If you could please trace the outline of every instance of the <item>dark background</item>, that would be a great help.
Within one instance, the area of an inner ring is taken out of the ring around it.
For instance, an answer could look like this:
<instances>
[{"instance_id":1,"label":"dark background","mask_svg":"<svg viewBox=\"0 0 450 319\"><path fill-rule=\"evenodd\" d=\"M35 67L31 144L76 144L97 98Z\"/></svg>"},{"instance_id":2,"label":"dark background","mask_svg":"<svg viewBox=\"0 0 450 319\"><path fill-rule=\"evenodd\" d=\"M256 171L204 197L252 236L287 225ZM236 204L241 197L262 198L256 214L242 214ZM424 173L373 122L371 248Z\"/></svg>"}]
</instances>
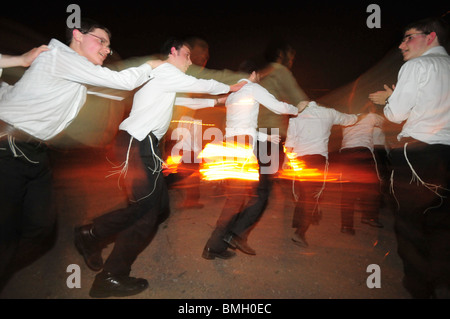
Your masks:
<instances>
[{"instance_id":1,"label":"dark background","mask_svg":"<svg viewBox=\"0 0 450 319\"><path fill-rule=\"evenodd\" d=\"M444 1L292 1L173 1L160 2L150 1L126 1L118 2L96 1L65 1L51 2L43 1L12 3L0 12L0 17L14 21L31 29L49 39L54 37L64 42L64 30L69 14L66 9L71 2L80 5L82 16L93 18L108 27L112 32L112 48L124 59L135 56L142 56L158 52L160 45L170 36L198 35L206 39L210 45L210 60L207 66L214 69L226 68L236 70L242 60L261 54L268 40L272 37L282 36L294 46L298 54L292 70L300 85L307 91L313 90L326 92L351 82L380 60L389 50L398 45L405 25L420 18L431 16L441 16L450 10L450 6ZM370 14L366 10L370 3L377 3L381 9L381 29L368 29L366 22Z\"/></svg>"}]
</instances>

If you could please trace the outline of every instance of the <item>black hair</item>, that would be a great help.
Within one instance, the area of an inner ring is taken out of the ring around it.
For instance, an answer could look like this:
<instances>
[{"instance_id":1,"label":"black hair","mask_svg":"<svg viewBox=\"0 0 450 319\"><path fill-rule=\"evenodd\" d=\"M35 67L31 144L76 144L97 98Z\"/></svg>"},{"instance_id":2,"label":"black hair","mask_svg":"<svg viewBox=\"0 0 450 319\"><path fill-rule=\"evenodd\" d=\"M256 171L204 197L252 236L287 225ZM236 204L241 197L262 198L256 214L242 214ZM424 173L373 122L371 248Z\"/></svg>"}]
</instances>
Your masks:
<instances>
[{"instance_id":1,"label":"black hair","mask_svg":"<svg viewBox=\"0 0 450 319\"><path fill-rule=\"evenodd\" d=\"M173 37L172 37L165 41L160 50L160 52L163 56L167 57L171 52L171 48L174 47L177 51L181 49L184 46L188 46L190 49L190 45L184 39Z\"/></svg>"},{"instance_id":2,"label":"black hair","mask_svg":"<svg viewBox=\"0 0 450 319\"><path fill-rule=\"evenodd\" d=\"M286 56L288 52L295 52L295 51L291 45L282 38L281 37L278 37L271 39L265 49L264 53L264 57L268 63L273 62L274 62L281 56Z\"/></svg>"},{"instance_id":3,"label":"black hair","mask_svg":"<svg viewBox=\"0 0 450 319\"><path fill-rule=\"evenodd\" d=\"M79 28L75 27L66 29L66 42L69 46L72 41L73 37L73 30L78 29L81 33L86 34L96 29L101 29L105 31L108 35L111 40L112 35L110 31L106 27L95 21L91 19L87 18L81 18L80 24Z\"/></svg>"},{"instance_id":4,"label":"black hair","mask_svg":"<svg viewBox=\"0 0 450 319\"><path fill-rule=\"evenodd\" d=\"M427 18L411 23L404 28L405 32L413 28L426 34L430 34L431 32L435 32L437 36L439 44L443 46L447 44L448 39L449 27L448 23L442 18L437 18L431 17L433 18Z\"/></svg>"}]
</instances>

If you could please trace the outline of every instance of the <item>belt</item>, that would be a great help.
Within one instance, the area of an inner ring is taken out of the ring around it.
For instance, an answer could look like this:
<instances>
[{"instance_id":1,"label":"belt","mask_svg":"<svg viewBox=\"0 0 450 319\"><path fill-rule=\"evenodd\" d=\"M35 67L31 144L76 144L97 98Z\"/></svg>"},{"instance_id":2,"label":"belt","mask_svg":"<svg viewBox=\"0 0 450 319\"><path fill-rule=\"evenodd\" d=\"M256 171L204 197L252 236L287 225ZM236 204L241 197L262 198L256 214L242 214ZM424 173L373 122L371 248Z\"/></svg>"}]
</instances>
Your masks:
<instances>
[{"instance_id":1,"label":"belt","mask_svg":"<svg viewBox=\"0 0 450 319\"><path fill-rule=\"evenodd\" d=\"M10 136L14 138L16 142L33 143L41 143L44 142L31 135L21 130L16 128L12 125L1 120L0 121L0 139L4 136Z\"/></svg>"}]
</instances>

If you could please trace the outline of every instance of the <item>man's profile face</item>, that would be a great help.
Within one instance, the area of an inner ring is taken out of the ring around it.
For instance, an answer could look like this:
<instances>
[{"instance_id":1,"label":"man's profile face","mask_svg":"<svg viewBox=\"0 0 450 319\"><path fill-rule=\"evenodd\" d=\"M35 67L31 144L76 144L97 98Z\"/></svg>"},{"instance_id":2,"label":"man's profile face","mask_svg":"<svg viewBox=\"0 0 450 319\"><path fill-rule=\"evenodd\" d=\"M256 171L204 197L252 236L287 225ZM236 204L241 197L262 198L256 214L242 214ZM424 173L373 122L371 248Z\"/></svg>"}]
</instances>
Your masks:
<instances>
[{"instance_id":1,"label":"man's profile face","mask_svg":"<svg viewBox=\"0 0 450 319\"><path fill-rule=\"evenodd\" d=\"M428 39L428 35L419 30L413 28L406 31L404 35L403 39L399 47L403 56L404 62L420 56L427 51L429 47L428 47L427 43Z\"/></svg>"},{"instance_id":2,"label":"man's profile face","mask_svg":"<svg viewBox=\"0 0 450 319\"><path fill-rule=\"evenodd\" d=\"M182 46L178 51L174 48L172 48L171 55L172 56L171 63L184 73L186 72L189 67L192 63L190 59L190 49L186 46Z\"/></svg>"},{"instance_id":3,"label":"man's profile face","mask_svg":"<svg viewBox=\"0 0 450 319\"><path fill-rule=\"evenodd\" d=\"M80 33L77 38L79 42L79 54L85 57L94 64L99 65L103 65L104 60L107 58L111 51L110 47L110 39L106 31L98 28L84 34Z\"/></svg>"}]
</instances>

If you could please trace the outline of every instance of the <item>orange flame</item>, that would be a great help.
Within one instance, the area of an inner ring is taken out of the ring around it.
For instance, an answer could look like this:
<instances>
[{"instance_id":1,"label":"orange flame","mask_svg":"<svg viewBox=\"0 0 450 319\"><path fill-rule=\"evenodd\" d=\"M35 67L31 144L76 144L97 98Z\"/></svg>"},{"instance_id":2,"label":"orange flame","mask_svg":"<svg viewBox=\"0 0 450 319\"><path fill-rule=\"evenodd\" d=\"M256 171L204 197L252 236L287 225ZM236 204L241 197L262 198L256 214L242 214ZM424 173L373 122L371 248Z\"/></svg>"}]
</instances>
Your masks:
<instances>
[{"instance_id":1,"label":"orange flame","mask_svg":"<svg viewBox=\"0 0 450 319\"><path fill-rule=\"evenodd\" d=\"M181 163L182 157L181 155L176 155L178 156L168 156L168 157L163 168L163 172L166 176L173 173L177 173L177 169L180 163Z\"/></svg>"},{"instance_id":2,"label":"orange flame","mask_svg":"<svg viewBox=\"0 0 450 319\"><path fill-rule=\"evenodd\" d=\"M257 159L253 152L253 148L247 145L236 143L228 143L224 142L221 144L216 144L208 143L199 155L204 161L201 165L200 171L202 179L210 181L228 179L240 179L257 181L259 180L258 165Z\"/></svg>"},{"instance_id":3,"label":"orange flame","mask_svg":"<svg viewBox=\"0 0 450 319\"><path fill-rule=\"evenodd\" d=\"M258 162L251 146L240 143L230 143L225 142L221 143L208 143L197 157L203 161L200 165L200 175L202 180L208 181L212 181L228 179L235 179L259 181ZM287 158L290 160L284 164L277 177L285 179L294 179L300 181L324 181L324 172L314 168L307 168L305 162L298 159L297 154L286 152ZM166 170L175 173L177 172L177 167L181 160L181 156L177 156L173 157L169 156L166 162ZM327 172L325 182L333 182L340 181L340 175Z\"/></svg>"},{"instance_id":4,"label":"orange flame","mask_svg":"<svg viewBox=\"0 0 450 319\"><path fill-rule=\"evenodd\" d=\"M301 181L324 181L324 172L319 170L315 168L307 168L305 161L299 160L296 153L286 152L286 155L290 162L284 164L283 168L278 176L280 178L289 179L293 179ZM326 182L339 181L340 175L332 174L328 171L326 175Z\"/></svg>"}]
</instances>

